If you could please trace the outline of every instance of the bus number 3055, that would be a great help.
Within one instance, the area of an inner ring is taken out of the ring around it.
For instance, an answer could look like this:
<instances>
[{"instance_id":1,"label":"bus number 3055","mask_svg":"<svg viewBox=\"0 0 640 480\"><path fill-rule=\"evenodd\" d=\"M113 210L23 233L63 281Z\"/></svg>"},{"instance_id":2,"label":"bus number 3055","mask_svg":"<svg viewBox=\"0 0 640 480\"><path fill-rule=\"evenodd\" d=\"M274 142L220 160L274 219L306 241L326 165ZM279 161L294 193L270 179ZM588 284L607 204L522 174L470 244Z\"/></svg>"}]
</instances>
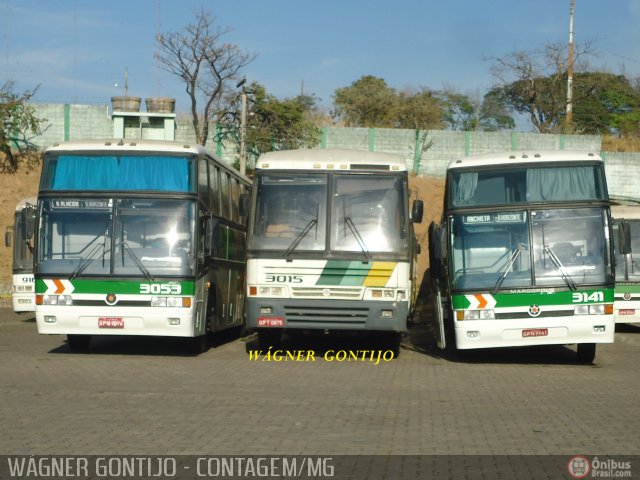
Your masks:
<instances>
[{"instance_id":1,"label":"bus number 3055","mask_svg":"<svg viewBox=\"0 0 640 480\"><path fill-rule=\"evenodd\" d=\"M161 294L165 295L172 294L181 294L181 284L140 284L140 294Z\"/></svg>"}]
</instances>

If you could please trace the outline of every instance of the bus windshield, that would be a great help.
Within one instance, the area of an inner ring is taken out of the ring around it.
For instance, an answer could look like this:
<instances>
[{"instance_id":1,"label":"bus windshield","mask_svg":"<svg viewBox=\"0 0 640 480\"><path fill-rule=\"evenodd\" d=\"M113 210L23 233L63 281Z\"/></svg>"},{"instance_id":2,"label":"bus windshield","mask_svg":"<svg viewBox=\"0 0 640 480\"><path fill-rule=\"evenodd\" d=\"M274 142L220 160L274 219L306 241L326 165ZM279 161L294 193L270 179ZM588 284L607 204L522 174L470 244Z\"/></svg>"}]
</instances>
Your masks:
<instances>
[{"instance_id":1,"label":"bus windshield","mask_svg":"<svg viewBox=\"0 0 640 480\"><path fill-rule=\"evenodd\" d=\"M450 192L448 202L451 207L462 207L496 205L520 203L564 202L571 201L606 200L607 196L604 179L604 172L601 164L572 166L566 165L535 165L515 164L508 167L499 167L468 171L463 169L451 171L449 175Z\"/></svg>"},{"instance_id":2,"label":"bus windshield","mask_svg":"<svg viewBox=\"0 0 640 480\"><path fill-rule=\"evenodd\" d=\"M81 275L114 275L152 278L156 276L193 276L195 268L194 253L195 207L194 202L185 200L89 198L77 199L66 198L62 199L46 199L42 201L38 253L39 271L44 274L69 275L74 278Z\"/></svg>"},{"instance_id":3,"label":"bus windshield","mask_svg":"<svg viewBox=\"0 0 640 480\"><path fill-rule=\"evenodd\" d=\"M304 174L269 174L260 175L257 182L256 205L249 246L253 250L281 250L287 255L295 251L315 251L352 252L357 254L404 252L408 247L408 242L404 183L402 177L389 175ZM330 225L326 218L330 211Z\"/></svg>"},{"instance_id":4,"label":"bus windshield","mask_svg":"<svg viewBox=\"0 0 640 480\"><path fill-rule=\"evenodd\" d=\"M609 244L605 235L607 218L604 208L569 208L548 210L492 211L476 214L463 214L453 215L451 220L454 240L452 260L453 274L453 288L457 290L487 289L491 291L538 286L575 289L578 284L599 284L611 280L612 270L607 261Z\"/></svg>"}]
</instances>

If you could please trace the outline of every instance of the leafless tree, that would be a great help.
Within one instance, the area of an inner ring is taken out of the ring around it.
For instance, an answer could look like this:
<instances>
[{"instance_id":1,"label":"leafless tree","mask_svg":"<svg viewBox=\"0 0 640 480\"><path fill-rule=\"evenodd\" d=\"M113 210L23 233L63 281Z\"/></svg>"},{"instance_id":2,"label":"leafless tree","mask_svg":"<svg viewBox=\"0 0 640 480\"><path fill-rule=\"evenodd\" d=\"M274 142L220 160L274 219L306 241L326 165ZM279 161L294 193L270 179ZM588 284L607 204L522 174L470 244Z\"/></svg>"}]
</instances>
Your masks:
<instances>
[{"instance_id":1,"label":"leafless tree","mask_svg":"<svg viewBox=\"0 0 640 480\"><path fill-rule=\"evenodd\" d=\"M564 112L566 107L567 60L566 45L558 44L546 44L538 51L516 51L501 57L492 58L491 72L496 81L492 94L500 96L504 104L516 111L528 115L531 122L541 133L554 133L563 127ZM587 57L595 55L595 51L589 42L575 50L574 69L578 72L588 69Z\"/></svg>"},{"instance_id":2,"label":"leafless tree","mask_svg":"<svg viewBox=\"0 0 640 480\"><path fill-rule=\"evenodd\" d=\"M190 24L181 31L157 35L158 52L154 56L164 70L182 79L185 83L186 91L190 98L192 119L198 144L205 145L209 134L209 125L224 114L223 109L224 96L230 85L239 79L239 72L256 58L254 54L243 52L238 46L224 41L223 37L230 32L231 28L221 28L215 25L215 17L209 12L203 9L195 14L195 22ZM200 110L199 100L203 102L204 108Z\"/></svg>"}]
</instances>

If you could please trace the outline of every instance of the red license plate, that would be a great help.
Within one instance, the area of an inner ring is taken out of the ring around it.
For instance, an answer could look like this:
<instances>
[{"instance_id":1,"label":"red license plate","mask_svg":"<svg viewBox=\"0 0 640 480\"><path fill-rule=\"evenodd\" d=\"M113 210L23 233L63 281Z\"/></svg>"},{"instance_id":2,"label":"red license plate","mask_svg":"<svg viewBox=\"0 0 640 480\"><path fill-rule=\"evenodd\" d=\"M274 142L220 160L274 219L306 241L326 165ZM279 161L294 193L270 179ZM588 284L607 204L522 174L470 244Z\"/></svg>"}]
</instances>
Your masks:
<instances>
[{"instance_id":1,"label":"red license plate","mask_svg":"<svg viewBox=\"0 0 640 480\"><path fill-rule=\"evenodd\" d=\"M100 317L98 320L98 328L124 328L124 319L120 317Z\"/></svg>"},{"instance_id":2,"label":"red license plate","mask_svg":"<svg viewBox=\"0 0 640 480\"><path fill-rule=\"evenodd\" d=\"M522 330L522 337L538 337L547 336L548 334L548 329L546 328L539 328L537 329L526 329Z\"/></svg>"},{"instance_id":3,"label":"red license plate","mask_svg":"<svg viewBox=\"0 0 640 480\"><path fill-rule=\"evenodd\" d=\"M620 309L618 313L620 315L635 315L635 309Z\"/></svg>"},{"instance_id":4,"label":"red license plate","mask_svg":"<svg viewBox=\"0 0 640 480\"><path fill-rule=\"evenodd\" d=\"M285 323L284 318L280 317L257 317L257 323L258 327L284 327Z\"/></svg>"}]
</instances>

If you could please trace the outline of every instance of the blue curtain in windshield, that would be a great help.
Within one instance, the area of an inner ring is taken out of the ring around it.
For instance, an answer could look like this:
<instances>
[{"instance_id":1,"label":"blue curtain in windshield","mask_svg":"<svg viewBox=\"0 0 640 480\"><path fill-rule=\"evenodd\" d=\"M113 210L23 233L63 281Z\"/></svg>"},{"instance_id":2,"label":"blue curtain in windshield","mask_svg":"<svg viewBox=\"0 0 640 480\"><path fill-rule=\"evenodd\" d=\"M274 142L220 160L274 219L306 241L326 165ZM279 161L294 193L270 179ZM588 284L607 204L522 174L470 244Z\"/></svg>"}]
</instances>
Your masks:
<instances>
[{"instance_id":1,"label":"blue curtain in windshield","mask_svg":"<svg viewBox=\"0 0 640 480\"><path fill-rule=\"evenodd\" d=\"M529 202L552 201L587 200L596 199L595 183L594 176L594 169L590 166L578 166L572 167L534 168L527 170L527 199Z\"/></svg>"},{"instance_id":2,"label":"blue curtain in windshield","mask_svg":"<svg viewBox=\"0 0 640 480\"><path fill-rule=\"evenodd\" d=\"M59 156L50 181L49 188L53 190L146 190L191 192L189 169L191 160L183 157L149 156L74 156Z\"/></svg>"}]
</instances>

